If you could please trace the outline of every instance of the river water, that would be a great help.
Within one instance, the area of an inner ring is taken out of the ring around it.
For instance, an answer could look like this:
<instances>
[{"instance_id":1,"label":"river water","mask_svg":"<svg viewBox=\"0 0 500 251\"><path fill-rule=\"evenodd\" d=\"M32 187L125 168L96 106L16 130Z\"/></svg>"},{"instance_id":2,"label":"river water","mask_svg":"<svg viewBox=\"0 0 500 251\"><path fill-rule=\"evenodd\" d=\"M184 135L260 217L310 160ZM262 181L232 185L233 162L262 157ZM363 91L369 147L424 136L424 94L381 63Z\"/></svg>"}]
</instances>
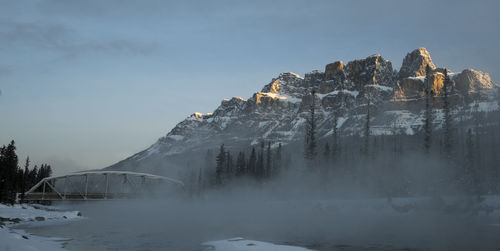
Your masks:
<instances>
[{"instance_id":1,"label":"river water","mask_svg":"<svg viewBox=\"0 0 500 251\"><path fill-rule=\"evenodd\" d=\"M498 216L445 215L433 212L413 213L398 213L388 208L383 201L357 202L281 201L246 201L242 200L233 202L221 201L107 201L58 204L63 208L81 211L85 219L60 225L24 226L22 228L35 235L66 238L65 247L71 250L202 250L200 243L207 241L238 237L275 243L307 247L316 250L500 250L500 220Z\"/></svg>"}]
</instances>

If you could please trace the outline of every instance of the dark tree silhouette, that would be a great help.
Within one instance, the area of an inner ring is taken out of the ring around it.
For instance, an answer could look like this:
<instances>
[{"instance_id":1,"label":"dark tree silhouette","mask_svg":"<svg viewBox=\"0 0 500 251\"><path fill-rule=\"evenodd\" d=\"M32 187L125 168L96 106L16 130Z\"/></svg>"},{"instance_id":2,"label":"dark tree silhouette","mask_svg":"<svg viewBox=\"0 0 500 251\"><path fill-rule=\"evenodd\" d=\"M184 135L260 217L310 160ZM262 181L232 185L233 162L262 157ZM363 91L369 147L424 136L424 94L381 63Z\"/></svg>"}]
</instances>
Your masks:
<instances>
[{"instance_id":1,"label":"dark tree silhouette","mask_svg":"<svg viewBox=\"0 0 500 251\"><path fill-rule=\"evenodd\" d=\"M239 152L236 163L236 176L239 177L244 175L247 173L246 170L245 155L243 152Z\"/></svg>"},{"instance_id":2,"label":"dark tree silhouette","mask_svg":"<svg viewBox=\"0 0 500 251\"><path fill-rule=\"evenodd\" d=\"M426 76L424 88L425 98L425 112L424 133L424 152L427 154L431 153L430 152L431 145L432 123L432 114L431 97L432 94L430 80L431 73L431 69L429 65L427 65L426 68Z\"/></svg>"},{"instance_id":3,"label":"dark tree silhouette","mask_svg":"<svg viewBox=\"0 0 500 251\"><path fill-rule=\"evenodd\" d=\"M4 201L14 203L15 199L15 194L19 189L19 180L18 175L19 171L18 164L18 158L16 152L16 148L14 140L12 140L9 145L0 148L0 201Z\"/></svg>"},{"instance_id":4,"label":"dark tree silhouette","mask_svg":"<svg viewBox=\"0 0 500 251\"><path fill-rule=\"evenodd\" d=\"M256 154L255 147L252 147L252 149L250 157L248 162L248 166L247 168L249 173L253 175L255 177L257 176L256 171L257 173L256 167L257 169L257 158Z\"/></svg>"},{"instance_id":5,"label":"dark tree silhouette","mask_svg":"<svg viewBox=\"0 0 500 251\"><path fill-rule=\"evenodd\" d=\"M216 184L218 185L222 185L223 181L223 175L224 169L226 166L226 154L224 146L224 144L223 143L220 147L220 149L218 154L216 157Z\"/></svg>"},{"instance_id":6,"label":"dark tree silhouette","mask_svg":"<svg viewBox=\"0 0 500 251\"><path fill-rule=\"evenodd\" d=\"M268 142L266 153L266 169L265 176L267 177L271 177L272 173L272 169L271 160L272 162L271 144L272 143Z\"/></svg>"},{"instance_id":7,"label":"dark tree silhouette","mask_svg":"<svg viewBox=\"0 0 500 251\"><path fill-rule=\"evenodd\" d=\"M280 173L282 166L282 147L281 143L279 143L275 153L275 155L273 163L273 169L274 175L278 175Z\"/></svg>"},{"instance_id":8,"label":"dark tree silhouette","mask_svg":"<svg viewBox=\"0 0 500 251\"><path fill-rule=\"evenodd\" d=\"M311 163L315 158L317 154L316 147L317 147L316 136L316 118L315 111L316 113L315 95L315 91L314 89L311 93L311 104L309 110L308 118L306 124L305 147L304 156L306 160L308 160L310 165L312 164Z\"/></svg>"},{"instance_id":9,"label":"dark tree silhouette","mask_svg":"<svg viewBox=\"0 0 500 251\"><path fill-rule=\"evenodd\" d=\"M260 151L257 158L256 173L256 175L257 179L261 180L263 178L265 174L264 159L264 151L265 143L263 142L261 142Z\"/></svg>"},{"instance_id":10,"label":"dark tree silhouette","mask_svg":"<svg viewBox=\"0 0 500 251\"><path fill-rule=\"evenodd\" d=\"M452 126L452 119L450 113L449 94L448 94L451 83L451 81L447 73L447 68L444 71L444 82L443 89L444 95L443 99L444 121L444 126L443 124L444 132L444 150L445 156L444 156L448 163L452 161L452 149L453 145Z\"/></svg>"},{"instance_id":11,"label":"dark tree silhouette","mask_svg":"<svg viewBox=\"0 0 500 251\"><path fill-rule=\"evenodd\" d=\"M370 130L371 110L371 97L368 91L366 98L367 98L366 112L366 116L364 132L364 142L363 146L362 151L365 155L369 155L369 150L370 152L369 146L370 134Z\"/></svg>"}]
</instances>

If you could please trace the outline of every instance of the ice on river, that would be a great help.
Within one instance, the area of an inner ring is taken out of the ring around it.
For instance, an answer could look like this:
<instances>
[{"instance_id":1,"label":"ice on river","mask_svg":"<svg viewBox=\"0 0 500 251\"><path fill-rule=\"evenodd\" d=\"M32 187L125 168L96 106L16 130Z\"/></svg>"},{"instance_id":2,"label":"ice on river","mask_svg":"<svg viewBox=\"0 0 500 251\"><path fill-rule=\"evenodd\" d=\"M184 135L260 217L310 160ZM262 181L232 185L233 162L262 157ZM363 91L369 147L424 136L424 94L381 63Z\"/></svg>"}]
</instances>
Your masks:
<instances>
[{"instance_id":1,"label":"ice on river","mask_svg":"<svg viewBox=\"0 0 500 251\"><path fill-rule=\"evenodd\" d=\"M261 241L247 240L243 238L239 237L225 240L221 240L206 242L201 245L207 247L203 250L206 251L258 251L256 250L263 251L306 251L311 250L306 248L283 245L278 245Z\"/></svg>"},{"instance_id":2,"label":"ice on river","mask_svg":"<svg viewBox=\"0 0 500 251\"><path fill-rule=\"evenodd\" d=\"M29 251L33 250L46 251L53 251L64 250L60 241L64 239L56 238L45 238L32 235L22 230L8 228L15 224L53 224L81 218L78 211L61 211L56 208L38 205L33 206L25 204L17 204L12 206L0 204L0 250L4 251Z\"/></svg>"}]
</instances>

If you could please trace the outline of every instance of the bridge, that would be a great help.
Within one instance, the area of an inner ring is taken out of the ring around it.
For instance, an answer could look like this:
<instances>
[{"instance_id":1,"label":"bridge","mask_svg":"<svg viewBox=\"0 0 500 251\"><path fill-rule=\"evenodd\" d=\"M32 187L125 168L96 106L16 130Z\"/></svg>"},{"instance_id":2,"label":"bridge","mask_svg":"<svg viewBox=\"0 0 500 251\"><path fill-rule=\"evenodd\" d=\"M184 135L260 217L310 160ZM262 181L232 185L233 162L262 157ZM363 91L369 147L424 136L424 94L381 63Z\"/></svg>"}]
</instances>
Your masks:
<instances>
[{"instance_id":1,"label":"bridge","mask_svg":"<svg viewBox=\"0 0 500 251\"><path fill-rule=\"evenodd\" d=\"M64 175L44 178L25 193L23 200L27 201L62 200L102 200L126 198L136 198L156 196L166 196L170 193L175 193L183 190L184 184L178 180L162 176L144 173L129 172L123 171L87 171Z\"/></svg>"}]
</instances>

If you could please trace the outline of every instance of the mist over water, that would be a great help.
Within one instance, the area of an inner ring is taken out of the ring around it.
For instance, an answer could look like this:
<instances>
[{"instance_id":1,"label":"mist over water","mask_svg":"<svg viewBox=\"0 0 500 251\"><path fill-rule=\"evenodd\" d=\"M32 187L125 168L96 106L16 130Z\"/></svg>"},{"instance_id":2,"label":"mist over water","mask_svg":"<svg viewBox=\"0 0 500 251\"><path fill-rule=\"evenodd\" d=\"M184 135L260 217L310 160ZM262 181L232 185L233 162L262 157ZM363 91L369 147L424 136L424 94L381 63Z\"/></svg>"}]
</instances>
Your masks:
<instances>
[{"instance_id":1,"label":"mist over water","mask_svg":"<svg viewBox=\"0 0 500 251\"><path fill-rule=\"evenodd\" d=\"M344 136L340 139L338 152L322 153L322 148L318 147L316 160L305 160L302 141L283 146L280 156L276 147L255 146L257 164L251 165L251 157L242 160L243 171L239 169L238 161L228 157L224 163L217 162L216 154L186 154L182 171L178 176L186 184L181 191L164 187L147 193L156 196L151 199L69 202L55 204L74 210L81 211L85 219L64 225L29 227L28 231L38 235L68 238L65 246L71 250L204 250L200 243L237 237L253 240L304 247L314 250L465 250L498 250L500 246L500 191L496 147L499 141L495 133L499 125L496 121L491 127L477 129L475 133L467 133L461 128L455 133L453 150L444 155L442 131L436 131L427 154L423 149L422 135L392 135L370 136L369 141L357 135ZM239 156L238 151L248 157L253 148L227 145L218 156ZM322 146L327 140L318 140L318 146ZM496 113L490 120L499 121ZM120 178L117 187L125 184ZM157 170L157 174L170 175Z\"/></svg>"},{"instance_id":2,"label":"mist over water","mask_svg":"<svg viewBox=\"0 0 500 251\"><path fill-rule=\"evenodd\" d=\"M500 228L491 224L500 222L500 216L473 216L465 214L445 214L431 210L416 211L405 213L396 212L385 199L320 200L308 198L279 200L264 196L271 191L262 190L253 192L238 190L231 193L218 193L207 196L203 199L135 200L70 203L62 203L61 206L81 211L85 219L64 225L33 227L27 230L35 234L70 238L65 247L71 250L202 250L200 242L238 237L269 242L307 247L316 250L497 250L500 245ZM427 197L417 199L396 199L392 201L401 205L408 204L409 200L423 204L427 202Z\"/></svg>"},{"instance_id":3,"label":"mist over water","mask_svg":"<svg viewBox=\"0 0 500 251\"><path fill-rule=\"evenodd\" d=\"M64 208L81 211L85 219L67 224L51 226L28 226L28 231L37 235L68 238L65 248L75 250L204 250L200 243L237 237L253 240L304 247L314 250L482 250L499 250L500 243L500 199L496 176L497 168L494 147L499 141L485 133L476 137L479 143L474 148L466 146L469 137L459 133L456 139L457 145L450 161L438 150L440 142L434 139L430 154L421 151L422 141L420 136L374 136L369 143L369 151L360 154L361 137L347 137L343 139L341 152L334 158L319 154L314 162L304 161L303 148L293 144L282 148L283 155L277 159L276 149L258 148L260 163L266 162L264 156L275 156L266 166L273 167L263 175L250 168L239 174L230 159L217 180L216 158L191 157L191 165L186 165L183 181L186 186L180 190L163 187L146 193L155 195L150 199L71 202L54 203ZM470 153L475 153L476 169L472 169L469 160ZM222 154L227 155L243 150L233 147ZM125 185L119 179L118 185Z\"/></svg>"}]
</instances>

